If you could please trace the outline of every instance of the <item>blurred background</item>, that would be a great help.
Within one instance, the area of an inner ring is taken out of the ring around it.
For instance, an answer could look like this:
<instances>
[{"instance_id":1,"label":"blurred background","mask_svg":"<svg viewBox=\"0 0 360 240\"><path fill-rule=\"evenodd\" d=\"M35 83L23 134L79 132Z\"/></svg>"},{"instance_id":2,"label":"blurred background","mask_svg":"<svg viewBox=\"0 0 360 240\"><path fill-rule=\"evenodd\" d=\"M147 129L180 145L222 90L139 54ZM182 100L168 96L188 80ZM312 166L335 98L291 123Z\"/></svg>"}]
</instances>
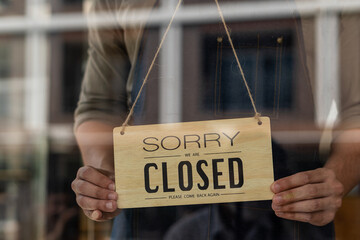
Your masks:
<instances>
[{"instance_id":1,"label":"blurred background","mask_svg":"<svg viewBox=\"0 0 360 240\"><path fill-rule=\"evenodd\" d=\"M0 0L0 240L35 239L109 239L111 223L95 223L87 220L78 209L70 185L82 163L73 134L73 113L77 103L87 57L87 27L86 14L92 0ZM336 120L341 96L339 87L341 71L347 71L346 66L341 65L341 50L340 33L342 16L360 16L360 0L299 1L297 6L287 1L223 0L222 5L225 16L231 29L235 45L242 51L240 56L260 110L263 114L277 119L279 112L287 112L290 120L293 113L303 113L304 119L316 122L318 126L331 129ZM156 96L148 100L150 106L144 110L146 122L172 122L194 120L193 112L202 112L198 119L209 118L226 110L230 117L235 116L238 109L252 111L248 105L242 105L248 96L230 90L239 89L245 90L233 70L236 66L216 9L212 0L185 0L160 55L159 63L154 74L160 76L153 80L146 96ZM295 55L298 40L291 23L296 10L302 15L309 30L306 34L312 39L311 46L313 57L312 68L308 71L313 75L315 94L315 110L309 110L307 106L308 96L297 89L299 78ZM360 192L356 187L344 201L335 221L338 239L360 239ZM156 18L150 21L146 44L150 50L144 50L144 55L151 59L178 0L162 0L157 9ZM296 140L281 132L281 122L275 126L275 135L282 141L312 143L312 139L295 132ZM327 155L330 139L325 131L323 135L322 154ZM103 26L116 26L116 18L103 20ZM256 45L247 45L242 42L252 42Z\"/></svg>"}]
</instances>

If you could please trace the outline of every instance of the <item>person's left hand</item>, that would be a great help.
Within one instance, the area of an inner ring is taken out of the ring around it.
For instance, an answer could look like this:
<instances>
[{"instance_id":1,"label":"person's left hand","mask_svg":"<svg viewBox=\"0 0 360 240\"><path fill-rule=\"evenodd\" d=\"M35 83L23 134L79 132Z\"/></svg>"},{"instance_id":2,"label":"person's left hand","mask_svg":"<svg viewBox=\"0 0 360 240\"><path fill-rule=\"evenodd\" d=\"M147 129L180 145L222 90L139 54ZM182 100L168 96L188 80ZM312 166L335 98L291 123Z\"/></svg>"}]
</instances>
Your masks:
<instances>
[{"instance_id":1,"label":"person's left hand","mask_svg":"<svg viewBox=\"0 0 360 240\"><path fill-rule=\"evenodd\" d=\"M291 220L306 222L318 226L323 226L329 223L333 220L338 209L341 206L344 188L341 182L338 181L333 170L325 168L320 168L315 170L298 173L288 177L277 180L271 186L271 191L275 194L272 200L272 207L278 217Z\"/></svg>"}]
</instances>

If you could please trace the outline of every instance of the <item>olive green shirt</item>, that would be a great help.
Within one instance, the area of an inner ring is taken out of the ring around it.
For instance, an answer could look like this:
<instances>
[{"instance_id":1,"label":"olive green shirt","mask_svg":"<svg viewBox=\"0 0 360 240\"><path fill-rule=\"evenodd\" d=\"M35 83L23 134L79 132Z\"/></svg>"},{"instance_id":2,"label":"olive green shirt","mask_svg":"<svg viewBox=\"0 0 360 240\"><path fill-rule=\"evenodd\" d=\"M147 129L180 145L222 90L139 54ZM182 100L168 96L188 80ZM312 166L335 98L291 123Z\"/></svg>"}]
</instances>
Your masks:
<instances>
[{"instance_id":1,"label":"olive green shirt","mask_svg":"<svg viewBox=\"0 0 360 240\"><path fill-rule=\"evenodd\" d=\"M99 120L114 125L122 125L131 104L131 94L133 87L135 67L142 39L147 17L149 17L156 2L155 0L123 0L119 1L113 0L94 1L89 13L90 20L93 13L102 13L117 12L107 17L114 17L119 24L115 27L101 27L89 24L89 40L88 61L83 82L79 101L75 114L75 128L85 121L92 120ZM354 15L341 16L340 48L340 87L341 91L340 116L341 120L339 126L342 129L360 128L360 27L360 16ZM314 36L314 26L304 19L302 27L308 72L311 78L314 78L315 67ZM131 26L123 24L123 19L140 17L134 15L134 9L142 11L141 21Z\"/></svg>"}]
</instances>

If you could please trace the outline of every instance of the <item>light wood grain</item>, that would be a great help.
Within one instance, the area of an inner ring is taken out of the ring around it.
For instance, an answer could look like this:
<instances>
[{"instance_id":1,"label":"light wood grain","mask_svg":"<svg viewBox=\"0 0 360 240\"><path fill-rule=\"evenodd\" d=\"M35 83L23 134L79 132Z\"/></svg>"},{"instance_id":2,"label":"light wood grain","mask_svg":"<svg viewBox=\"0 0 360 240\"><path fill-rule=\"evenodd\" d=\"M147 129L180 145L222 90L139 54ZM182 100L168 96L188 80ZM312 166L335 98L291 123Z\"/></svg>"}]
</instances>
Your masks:
<instances>
[{"instance_id":1,"label":"light wood grain","mask_svg":"<svg viewBox=\"0 0 360 240\"><path fill-rule=\"evenodd\" d=\"M272 194L270 190L270 185L274 180L271 141L270 119L262 116L263 125L259 125L256 119L250 118L167 124L137 126L127 127L125 135L120 135L121 127L114 129L115 176L116 182L116 190L119 195L118 208L133 208L180 205L218 203L248 201L268 200L272 198ZM163 179L163 167L166 163L166 174L168 189L173 189L173 192L166 192ZM190 165L192 173L192 184L188 182L188 169ZM179 164L184 173L182 184L179 178ZM215 178L219 182L214 184L214 165L218 168ZM240 184L239 175L242 168L243 178L243 185ZM234 170L234 174L229 172L229 158ZM146 191L145 179L148 179L148 191ZM233 176L233 189L230 185L231 176ZM200 159L201 161L201 170L197 171ZM213 189L217 186L223 187L220 189ZM208 186L205 182L208 177ZM243 166L239 167L239 161Z\"/></svg>"}]
</instances>

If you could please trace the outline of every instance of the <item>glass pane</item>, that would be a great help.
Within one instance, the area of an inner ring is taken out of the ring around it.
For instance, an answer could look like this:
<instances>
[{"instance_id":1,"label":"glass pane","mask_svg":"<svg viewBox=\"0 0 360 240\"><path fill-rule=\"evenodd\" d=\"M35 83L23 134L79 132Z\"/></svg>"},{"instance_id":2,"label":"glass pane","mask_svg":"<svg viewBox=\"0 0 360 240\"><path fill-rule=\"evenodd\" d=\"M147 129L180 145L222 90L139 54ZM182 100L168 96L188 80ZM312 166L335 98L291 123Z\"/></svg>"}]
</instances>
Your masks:
<instances>
[{"instance_id":1,"label":"glass pane","mask_svg":"<svg viewBox=\"0 0 360 240\"><path fill-rule=\"evenodd\" d=\"M266 29L266 31L247 33L243 31L233 32L232 39L243 67L245 76L250 88L253 92L256 103L260 111L266 111L274 113L281 108L290 109L293 103L292 92L294 65L292 60L293 34L291 31L283 31ZM203 56L204 81L203 86L205 90L203 97L204 107L211 111L214 109L221 112L227 111L252 110L251 103L244 83L240 72L235 61L233 52L227 39L222 36L222 34L214 35L203 33L203 50L207 55Z\"/></svg>"},{"instance_id":2,"label":"glass pane","mask_svg":"<svg viewBox=\"0 0 360 240\"><path fill-rule=\"evenodd\" d=\"M23 106L24 102L24 56L24 38L21 36L4 36L0 36L0 96L1 100L0 117L0 121L3 129L10 126L17 127L21 126L23 118L23 114L24 110Z\"/></svg>"},{"instance_id":3,"label":"glass pane","mask_svg":"<svg viewBox=\"0 0 360 240\"><path fill-rule=\"evenodd\" d=\"M36 202L36 197L35 193L37 187L33 186L36 176L33 175L34 171L34 151L31 145L22 144L21 141L17 141L16 147L8 142L13 141L18 137L26 137L21 134L17 136L13 133L8 133L0 132L0 138L1 143L0 152L0 216L0 233L1 239L24 239L31 238L36 236L36 221L33 220L37 213L35 208Z\"/></svg>"},{"instance_id":4,"label":"glass pane","mask_svg":"<svg viewBox=\"0 0 360 240\"><path fill-rule=\"evenodd\" d=\"M50 35L52 47L51 48L52 65L51 84L51 99L50 118L52 123L67 122L73 120L73 113L77 104L87 56L86 52L87 48L87 32L65 32L67 33L55 34Z\"/></svg>"},{"instance_id":5,"label":"glass pane","mask_svg":"<svg viewBox=\"0 0 360 240\"><path fill-rule=\"evenodd\" d=\"M24 10L25 6L24 0L0 0L0 16L11 15L19 15L24 14Z\"/></svg>"},{"instance_id":6,"label":"glass pane","mask_svg":"<svg viewBox=\"0 0 360 240\"><path fill-rule=\"evenodd\" d=\"M52 10L54 13L67 12L82 12L83 6L83 0L51 0Z\"/></svg>"},{"instance_id":7,"label":"glass pane","mask_svg":"<svg viewBox=\"0 0 360 240\"><path fill-rule=\"evenodd\" d=\"M184 0L184 4L202 4L202 3L207 4L215 4L214 0ZM253 1L245 0L222 0L224 1L219 1L220 4L224 3L228 3L235 2L233 3L246 2L244 3L249 2L271 2L274 0L257 0ZM280 0L283 1L287 1L285 0Z\"/></svg>"},{"instance_id":8,"label":"glass pane","mask_svg":"<svg viewBox=\"0 0 360 240\"><path fill-rule=\"evenodd\" d=\"M47 239L163 239L167 240L186 239L271 239L360 239L359 222L360 197L358 171L358 159L360 119L360 43L360 1L340 2L334 1L297 1L297 6L270 0L219 0L220 4L240 13L225 17L243 71L258 112L271 119L272 152L275 180L301 172L316 171L314 178L324 175L316 170L335 160L337 165L325 174L328 178L324 189L331 193L337 192L333 199L340 200L339 181L351 191L342 200L342 207L337 209L339 201L321 204L334 214L325 225L289 220L275 214L272 200L239 202L228 203L123 209L101 223L89 219L90 212L80 208L71 185L82 165L90 166L98 175L82 188L80 195L90 194L93 201L97 201L103 184L100 178L111 181L114 170L113 127L121 125L128 114L146 76L170 18L169 5L175 5L178 1L136 0L118 1L44 0L33 6L40 14L33 16L36 24L18 24L28 20L24 13L26 1L0 0L0 240ZM219 17L213 0L184 0L183 7L175 18L135 109L130 125L138 125L245 118L253 118L254 110L227 36ZM158 174L163 179L156 184L160 192L174 191L174 195L165 199L168 204L175 198L215 198L216 194L202 195L202 180L213 178L224 180L219 185L235 184L229 173L234 173L234 164L229 172L209 171L216 168L214 162L222 164L221 152L212 152L217 158L195 151L180 155L160 155L151 159L158 169L152 167L147 177L143 166L134 176L140 182L139 187L146 191L146 179ZM109 12L110 16L102 15L98 25L91 21L89 30L80 16L90 2L96 13ZM172 162L178 164L191 154L208 165L191 162L188 168L166 168ZM38 86L29 86L28 81L42 82L41 91L46 91L46 104L31 105L45 92L36 91ZM182 142L192 132L181 133L169 130L169 136ZM207 140L198 140L187 145L205 147ZM51 6L51 12L44 18L44 4ZM111 185L106 184L104 198L108 199ZM215 181L210 179L208 186L215 191ZM17 28L8 30L9 18ZM308 185L303 195L309 194L314 188ZM247 165L245 161L243 173L246 185ZM144 141L135 146L142 152ZM303 212L312 212L311 207L305 206ZM213 143L221 145L220 139L211 139ZM190 5L200 5L199 13ZM320 180L316 180L312 185L325 184ZM282 199L294 197L293 191ZM220 135L228 130L215 129ZM351 185L343 180L352 177ZM44 112L44 121L38 122L39 118ZM32 106L31 114L24 106ZM191 193L193 189L199 190L201 194ZM79 125L90 123L80 130ZM322 213L324 209L317 209L316 214ZM315 203L323 196L315 196ZM80 22L69 22L70 17ZM83 175L79 184L84 186ZM35 63L26 59L38 59ZM149 130L146 134L158 134ZM77 131L74 138L74 124Z\"/></svg>"},{"instance_id":9,"label":"glass pane","mask_svg":"<svg viewBox=\"0 0 360 240\"><path fill-rule=\"evenodd\" d=\"M232 19L228 22L235 51L239 59L258 111L264 116L270 117L272 134L272 151L275 180L303 172L314 174L313 170L324 167L330 153L330 148L323 148L323 126L318 120L319 110L326 107L317 105L320 96L329 93L317 88L316 81L321 81L316 74L321 68L315 63L321 47L316 41L315 17L302 18L292 10L280 17L275 16L276 9L272 9L271 17L260 18L249 16L245 19ZM160 113L159 119L154 119L154 123L177 121L187 122L191 121L251 117L255 115L230 44L222 24L217 20L206 18L200 20L185 9L182 16L193 17L195 24L187 19L174 24L166 41L172 41L161 50L163 61L157 61L137 108L137 114L134 118L134 124L145 125L149 120L146 115L149 107ZM233 204L191 205L134 209L125 209L115 219L113 229L113 238L160 239L293 239L301 235L301 238L334 239L334 226L331 219L322 227L278 217L274 212L271 200L240 202L235 200ZM149 22L143 23L144 29L137 29L132 22L130 26L125 25L118 29L106 28L98 28L90 29L89 62L85 71L86 75L76 118L83 122L86 117L89 121L95 119L113 126L119 125L119 116L126 117L129 111L130 105L137 95L139 83L146 76L153 54L144 54L155 52L164 31L160 31L156 44L146 44L155 40L149 33L158 20L155 11L149 14ZM171 203L172 197L185 198L192 189L185 191L174 181L170 184L166 181L168 170L162 167L163 186L159 182L155 191L174 192L174 196L164 198ZM152 84L159 84L161 99L155 106L148 99L158 98L156 90ZM146 182L150 175L142 176L145 170L141 169L134 177ZM166 154L154 166L155 171L162 166L166 166ZM184 139L184 135L169 130L169 136L179 139ZM199 182L194 182L188 185L200 191ZM173 155L171 161L181 161L179 155ZM358 89L358 82L349 78L352 85ZM356 117L352 117L352 123L359 127ZM352 104L359 105L356 93ZM205 161L210 160L206 155L198 157ZM118 63L114 60L116 55L122 61ZM330 88L330 80L323 85ZM111 166L103 170L114 171ZM328 190L333 189L333 185L327 185ZM189 174L196 174L195 167ZM202 1L209 6L211 1ZM267 6L259 3L258 8ZM156 216L159 220L155 221L151 220ZM164 27L169 22L164 20ZM99 9L106 8L100 4ZM358 184L353 182L351 188ZM335 33L333 39L338 37Z\"/></svg>"}]
</instances>

